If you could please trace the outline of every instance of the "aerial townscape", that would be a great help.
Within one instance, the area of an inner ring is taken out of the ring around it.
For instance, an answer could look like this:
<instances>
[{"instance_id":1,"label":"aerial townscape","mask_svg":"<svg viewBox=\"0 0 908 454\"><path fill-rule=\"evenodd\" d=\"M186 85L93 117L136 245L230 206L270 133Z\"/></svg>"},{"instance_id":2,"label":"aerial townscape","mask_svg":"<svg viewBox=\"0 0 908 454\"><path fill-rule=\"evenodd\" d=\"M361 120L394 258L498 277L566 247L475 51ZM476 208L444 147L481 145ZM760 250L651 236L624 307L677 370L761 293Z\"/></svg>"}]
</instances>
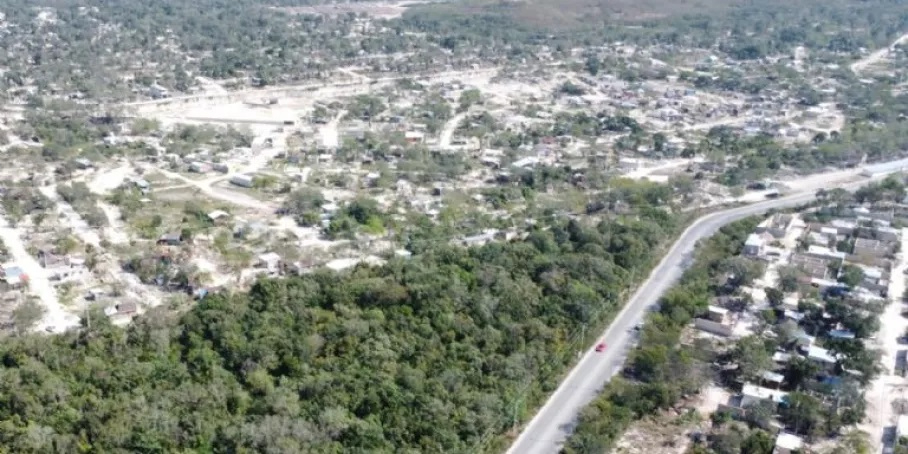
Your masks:
<instances>
[{"instance_id":1,"label":"aerial townscape","mask_svg":"<svg viewBox=\"0 0 908 454\"><path fill-rule=\"evenodd\" d=\"M9 0L0 3L0 380L0 453L752 454L908 454L908 3L888 0L631 1L627 0L285 0L191 1Z\"/></svg>"}]
</instances>

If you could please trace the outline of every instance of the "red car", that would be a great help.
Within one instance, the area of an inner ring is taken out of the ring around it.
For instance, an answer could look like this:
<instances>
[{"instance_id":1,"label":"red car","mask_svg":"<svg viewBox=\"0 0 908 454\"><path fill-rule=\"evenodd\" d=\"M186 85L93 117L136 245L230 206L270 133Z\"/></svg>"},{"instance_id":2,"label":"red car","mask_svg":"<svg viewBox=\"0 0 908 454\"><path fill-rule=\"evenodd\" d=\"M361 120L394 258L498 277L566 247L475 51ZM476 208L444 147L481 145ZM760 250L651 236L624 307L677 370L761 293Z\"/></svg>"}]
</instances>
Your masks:
<instances>
[{"instance_id":1,"label":"red car","mask_svg":"<svg viewBox=\"0 0 908 454\"><path fill-rule=\"evenodd\" d=\"M606 348L607 347L605 343L600 343L595 347L595 351L598 352L603 352Z\"/></svg>"}]
</instances>

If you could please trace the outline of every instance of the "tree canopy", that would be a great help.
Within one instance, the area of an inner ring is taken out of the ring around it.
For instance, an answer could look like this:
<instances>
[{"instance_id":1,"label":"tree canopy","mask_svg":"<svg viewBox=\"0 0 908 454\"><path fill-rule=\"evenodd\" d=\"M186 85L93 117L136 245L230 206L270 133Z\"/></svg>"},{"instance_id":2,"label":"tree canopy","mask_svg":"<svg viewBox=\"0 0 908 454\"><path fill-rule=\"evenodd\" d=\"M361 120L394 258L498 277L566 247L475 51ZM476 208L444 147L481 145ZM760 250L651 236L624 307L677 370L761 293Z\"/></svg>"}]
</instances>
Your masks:
<instances>
[{"instance_id":1,"label":"tree canopy","mask_svg":"<svg viewBox=\"0 0 908 454\"><path fill-rule=\"evenodd\" d=\"M247 293L211 295L180 317L153 310L125 329L111 326L101 314L92 317L92 326L53 337L21 336L0 344L0 445L12 452L421 452L485 452L503 448L500 435L527 416L586 341L577 334L579 325L599 326L614 310L630 282L631 267L647 267L645 257L671 233L643 217L616 229L611 222L591 227L575 221L557 222L549 229L534 231L527 240L468 249L436 244L409 259L395 259L383 267L360 267L345 275L324 271L302 277L260 281ZM659 375L678 376L679 371L659 368ZM684 361L685 354L669 355Z\"/></svg>"}]
</instances>

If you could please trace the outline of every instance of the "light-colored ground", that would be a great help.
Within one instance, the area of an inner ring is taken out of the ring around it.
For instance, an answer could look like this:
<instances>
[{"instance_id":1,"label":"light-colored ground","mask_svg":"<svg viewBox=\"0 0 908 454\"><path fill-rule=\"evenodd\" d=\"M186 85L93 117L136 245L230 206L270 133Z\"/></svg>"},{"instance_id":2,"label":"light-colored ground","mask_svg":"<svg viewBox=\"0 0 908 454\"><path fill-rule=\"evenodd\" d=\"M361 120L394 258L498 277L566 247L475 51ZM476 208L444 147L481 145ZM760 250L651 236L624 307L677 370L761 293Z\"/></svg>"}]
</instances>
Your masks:
<instances>
[{"instance_id":1,"label":"light-colored ground","mask_svg":"<svg viewBox=\"0 0 908 454\"><path fill-rule=\"evenodd\" d=\"M346 114L346 111L341 111L330 121L319 130L319 134L322 146L328 149L332 149L336 148L340 145L338 129L339 123Z\"/></svg>"},{"instance_id":2,"label":"light-colored ground","mask_svg":"<svg viewBox=\"0 0 908 454\"><path fill-rule=\"evenodd\" d=\"M229 275L219 272L216 264L203 257L195 257L192 262L198 269L201 272L208 273L211 278L209 284L214 287L218 287L223 286L229 283L233 277Z\"/></svg>"},{"instance_id":3,"label":"light-colored ground","mask_svg":"<svg viewBox=\"0 0 908 454\"><path fill-rule=\"evenodd\" d=\"M35 258L27 252L26 247L22 239L22 232L18 229L10 226L5 218L0 217L0 238L6 246L15 264L21 268L28 276L28 286L31 293L37 296L45 311L44 316L34 329L39 331L47 329L56 332L60 332L80 325L80 318L70 313L60 303L56 291L49 280L45 269L41 267Z\"/></svg>"},{"instance_id":4,"label":"light-colored ground","mask_svg":"<svg viewBox=\"0 0 908 454\"><path fill-rule=\"evenodd\" d=\"M626 172L623 177L631 179L642 179L644 178L652 180L666 179L669 177L665 173L673 171L681 171L692 164L705 161L702 157L696 157L692 159L674 159L658 161L650 161L640 160L640 164L636 169Z\"/></svg>"},{"instance_id":5,"label":"light-colored ground","mask_svg":"<svg viewBox=\"0 0 908 454\"><path fill-rule=\"evenodd\" d=\"M272 212L276 209L276 205L267 203L242 193L228 189L215 187L214 183L221 179L230 177L217 177L216 179L200 181L194 180L177 173L162 169L155 169L170 178L182 181L191 187L187 190L196 190L205 195L214 199L225 201L243 208L265 212Z\"/></svg>"},{"instance_id":6,"label":"light-colored ground","mask_svg":"<svg viewBox=\"0 0 908 454\"><path fill-rule=\"evenodd\" d=\"M125 295L144 306L158 306L161 302L161 298L157 293L144 285L133 275L123 271L113 256L105 253L105 249L101 244L101 238L96 230L87 224L83 218L68 204L58 196L55 185L38 188L44 195L55 202L56 210L61 217L72 230L76 237L86 244L92 245L98 253L99 263L95 270L102 282L109 284L117 283L122 284ZM112 228L105 229L105 233L111 234L107 239L112 242L117 241L123 243L128 241L128 235L124 241L125 229L117 216Z\"/></svg>"},{"instance_id":7,"label":"light-colored ground","mask_svg":"<svg viewBox=\"0 0 908 454\"><path fill-rule=\"evenodd\" d=\"M445 150L450 148L454 132L463 120L467 114L466 112L462 112L449 119L445 124L440 134L439 143L438 145L440 149Z\"/></svg>"},{"instance_id":8,"label":"light-colored ground","mask_svg":"<svg viewBox=\"0 0 908 454\"><path fill-rule=\"evenodd\" d=\"M850 65L851 72L859 73L872 66L880 62L887 57L891 49L907 41L908 41L908 33L906 33L897 38L894 42L887 47L878 50L855 62Z\"/></svg>"},{"instance_id":9,"label":"light-colored ground","mask_svg":"<svg viewBox=\"0 0 908 454\"><path fill-rule=\"evenodd\" d=\"M73 230L73 234L82 242L100 248L100 237L95 229L92 228L69 204L62 200L56 191L56 185L48 186L40 187L39 190L45 197L55 202L55 209L58 215L65 221L67 226Z\"/></svg>"},{"instance_id":10,"label":"light-colored ground","mask_svg":"<svg viewBox=\"0 0 908 454\"><path fill-rule=\"evenodd\" d=\"M103 201L99 201L96 205L104 212L109 224L103 231L104 237L113 244L124 244L129 242L129 236L126 227L122 221L121 216L120 209Z\"/></svg>"},{"instance_id":11,"label":"light-colored ground","mask_svg":"<svg viewBox=\"0 0 908 454\"><path fill-rule=\"evenodd\" d=\"M350 3L338 3L340 2L321 5L290 7L272 7L290 14L335 16L353 13L357 15L363 14L378 19L391 19L399 17L410 7L411 2L372 2Z\"/></svg>"},{"instance_id":12,"label":"light-colored ground","mask_svg":"<svg viewBox=\"0 0 908 454\"><path fill-rule=\"evenodd\" d=\"M112 169L100 171L93 175L93 178L86 184L92 192L100 195L104 195L120 186L131 172L131 166L123 165Z\"/></svg>"},{"instance_id":13,"label":"light-colored ground","mask_svg":"<svg viewBox=\"0 0 908 454\"><path fill-rule=\"evenodd\" d=\"M200 76L196 76L196 82L197 80L206 92L217 93L226 93L227 91L224 87L217 82L212 79L206 77Z\"/></svg>"},{"instance_id":14,"label":"light-colored ground","mask_svg":"<svg viewBox=\"0 0 908 454\"><path fill-rule=\"evenodd\" d=\"M778 182L793 192L801 191L814 188L832 189L839 185L856 181L861 178L860 174L861 168L854 168L852 169L845 169L835 170L809 175L800 175L780 179Z\"/></svg>"},{"instance_id":15,"label":"light-colored ground","mask_svg":"<svg viewBox=\"0 0 908 454\"><path fill-rule=\"evenodd\" d=\"M698 412L705 416L710 415L716 411L719 405L728 404L729 400L731 399L732 395L729 391L722 387L714 384L711 384L702 390L698 398L694 403L694 408L696 408Z\"/></svg>"}]
</instances>

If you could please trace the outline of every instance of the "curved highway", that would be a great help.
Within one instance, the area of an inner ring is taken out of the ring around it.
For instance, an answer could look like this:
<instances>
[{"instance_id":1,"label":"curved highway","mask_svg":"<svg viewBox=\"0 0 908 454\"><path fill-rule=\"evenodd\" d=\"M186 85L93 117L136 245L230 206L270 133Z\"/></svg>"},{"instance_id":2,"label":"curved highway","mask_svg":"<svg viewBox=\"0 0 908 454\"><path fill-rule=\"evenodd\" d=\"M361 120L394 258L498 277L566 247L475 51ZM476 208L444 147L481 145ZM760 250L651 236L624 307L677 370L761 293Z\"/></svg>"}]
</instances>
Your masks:
<instances>
[{"instance_id":1,"label":"curved highway","mask_svg":"<svg viewBox=\"0 0 908 454\"><path fill-rule=\"evenodd\" d=\"M577 418L582 409L594 399L602 388L621 368L628 352L634 343L632 328L643 320L646 310L657 303L662 294L679 279L698 241L710 236L723 226L732 222L773 209L792 207L815 200L815 192L803 192L787 196L713 213L700 218L688 227L623 308L597 342L605 342L608 348L603 352L596 352L590 347L535 416L526 426L507 452L509 454L552 454L557 453L577 422ZM859 182L838 186L853 189L870 181L865 178Z\"/></svg>"}]
</instances>

